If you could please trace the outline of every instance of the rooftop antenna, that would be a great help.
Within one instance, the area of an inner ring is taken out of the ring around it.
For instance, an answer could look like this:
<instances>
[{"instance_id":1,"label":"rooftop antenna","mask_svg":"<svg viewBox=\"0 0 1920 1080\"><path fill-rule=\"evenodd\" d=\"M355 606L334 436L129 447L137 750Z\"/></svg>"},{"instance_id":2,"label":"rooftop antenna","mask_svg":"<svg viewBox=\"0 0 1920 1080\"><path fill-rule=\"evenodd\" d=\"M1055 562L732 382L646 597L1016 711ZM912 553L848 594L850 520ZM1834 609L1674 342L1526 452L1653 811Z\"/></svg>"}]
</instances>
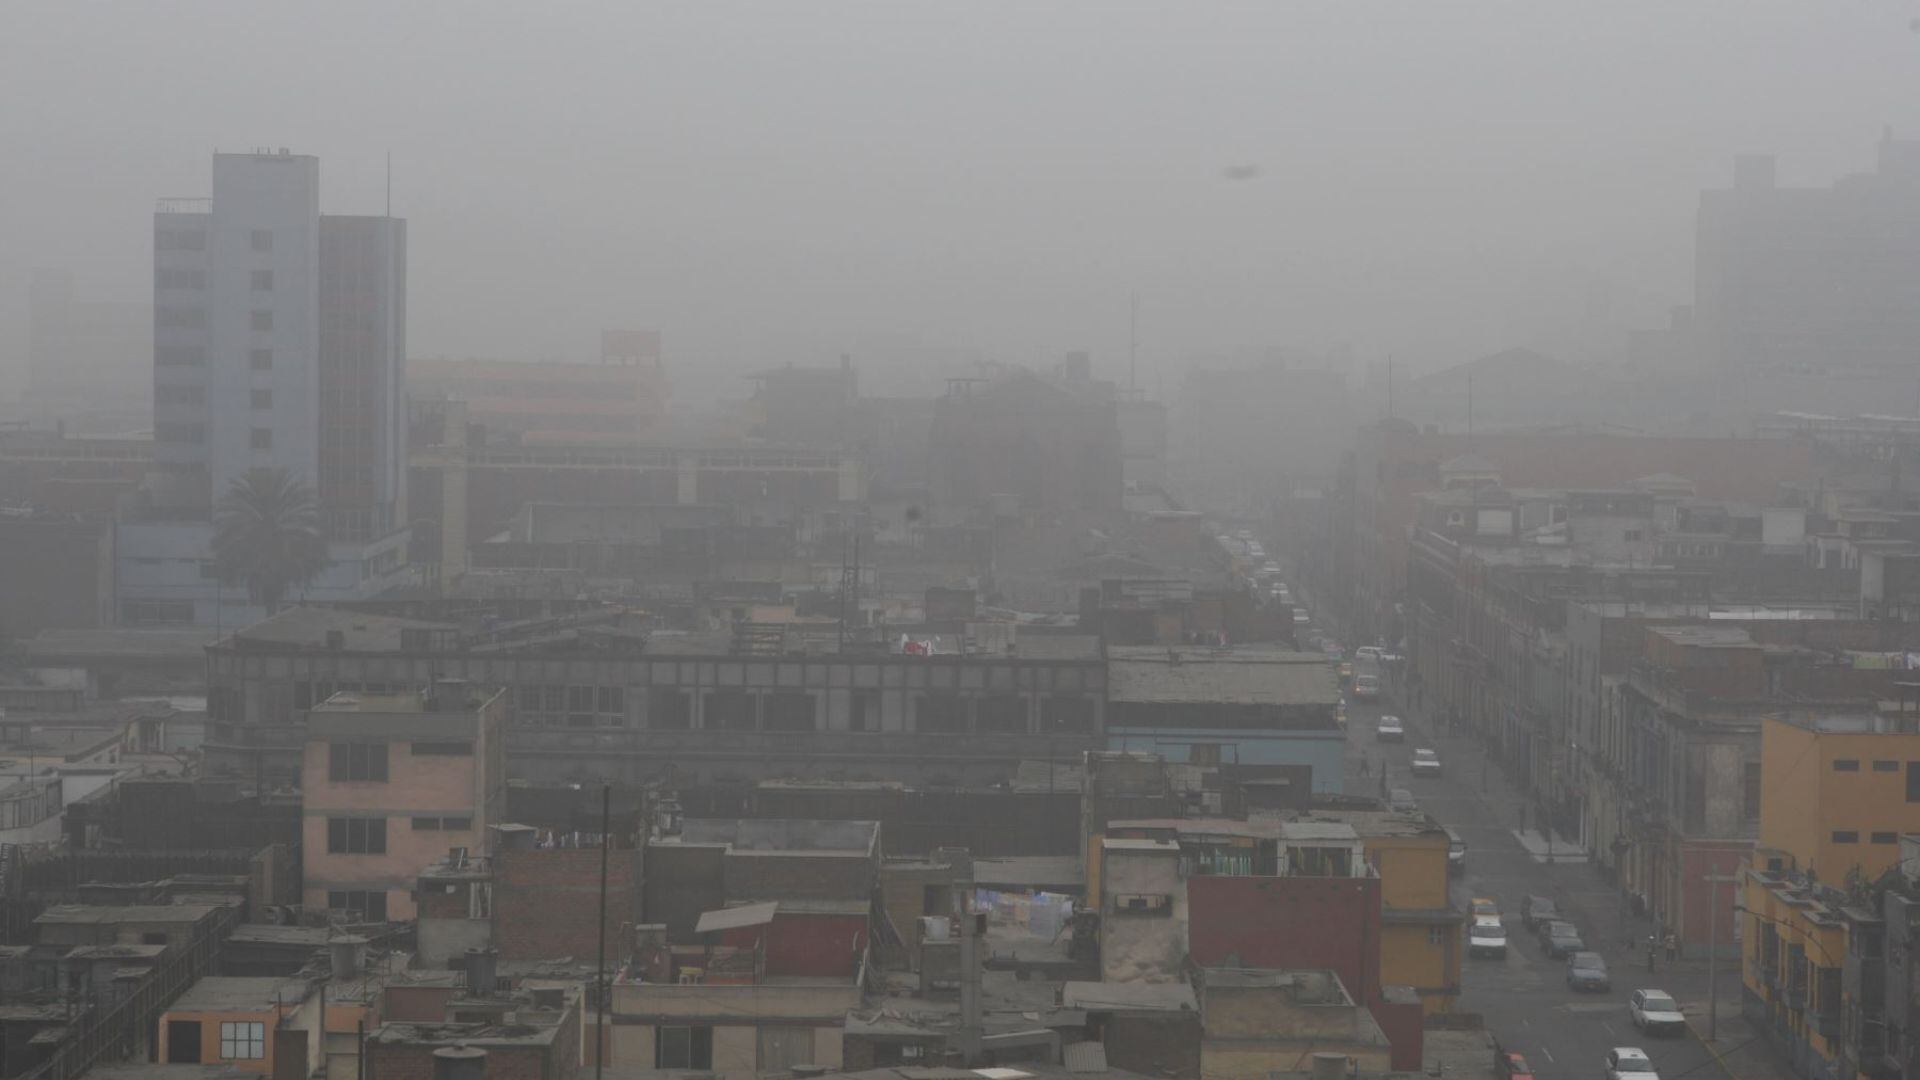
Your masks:
<instances>
[{"instance_id":1,"label":"rooftop antenna","mask_svg":"<svg viewBox=\"0 0 1920 1080\"><path fill-rule=\"evenodd\" d=\"M1394 360L1392 354L1389 354L1386 360L1387 376L1387 418L1390 420L1394 418Z\"/></svg>"},{"instance_id":2,"label":"rooftop antenna","mask_svg":"<svg viewBox=\"0 0 1920 1080\"><path fill-rule=\"evenodd\" d=\"M385 208L385 216L391 219L391 182L392 178L391 161L391 151L386 152Z\"/></svg>"},{"instance_id":3,"label":"rooftop antenna","mask_svg":"<svg viewBox=\"0 0 1920 1080\"><path fill-rule=\"evenodd\" d=\"M1468 448L1472 449L1473 439L1473 375L1470 370L1467 375L1466 384L1467 393L1466 410L1467 436Z\"/></svg>"}]
</instances>

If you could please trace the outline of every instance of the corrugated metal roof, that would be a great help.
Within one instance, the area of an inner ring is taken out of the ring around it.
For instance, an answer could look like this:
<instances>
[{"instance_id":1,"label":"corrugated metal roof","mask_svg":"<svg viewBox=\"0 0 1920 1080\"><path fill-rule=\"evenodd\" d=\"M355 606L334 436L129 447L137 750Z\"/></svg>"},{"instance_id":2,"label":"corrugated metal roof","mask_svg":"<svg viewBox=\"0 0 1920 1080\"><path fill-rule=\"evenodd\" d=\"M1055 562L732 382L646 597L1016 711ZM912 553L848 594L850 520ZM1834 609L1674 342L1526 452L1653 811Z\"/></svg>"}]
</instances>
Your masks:
<instances>
[{"instance_id":1,"label":"corrugated metal roof","mask_svg":"<svg viewBox=\"0 0 1920 1080\"><path fill-rule=\"evenodd\" d=\"M1108 1066L1103 1043L1093 1041L1084 1041L1067 1044L1063 1049L1063 1063L1068 1073L1101 1073L1107 1071Z\"/></svg>"},{"instance_id":2,"label":"corrugated metal roof","mask_svg":"<svg viewBox=\"0 0 1920 1080\"><path fill-rule=\"evenodd\" d=\"M705 912L700 915L695 928L696 933L703 933L770 924L779 907L779 901L766 901L741 906Z\"/></svg>"},{"instance_id":3,"label":"corrugated metal roof","mask_svg":"<svg viewBox=\"0 0 1920 1080\"><path fill-rule=\"evenodd\" d=\"M1332 706L1341 699L1335 670L1320 654L1230 650L1185 652L1163 649L1109 649L1109 700L1118 703L1157 704L1227 704L1289 706L1312 705Z\"/></svg>"}]
</instances>

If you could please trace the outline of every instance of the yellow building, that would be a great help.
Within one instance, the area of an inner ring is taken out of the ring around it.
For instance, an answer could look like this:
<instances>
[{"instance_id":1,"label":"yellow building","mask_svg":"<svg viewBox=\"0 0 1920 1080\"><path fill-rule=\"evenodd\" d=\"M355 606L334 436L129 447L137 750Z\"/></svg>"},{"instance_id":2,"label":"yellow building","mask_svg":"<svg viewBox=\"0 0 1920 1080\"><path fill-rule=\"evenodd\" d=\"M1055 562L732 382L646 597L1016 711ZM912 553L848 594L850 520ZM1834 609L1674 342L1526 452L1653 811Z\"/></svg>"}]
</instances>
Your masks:
<instances>
[{"instance_id":1,"label":"yellow building","mask_svg":"<svg viewBox=\"0 0 1920 1080\"><path fill-rule=\"evenodd\" d=\"M1374 867L1381 881L1382 913L1380 977L1382 985L1407 985L1416 989L1426 1014L1450 1012L1461 989L1463 949L1463 914L1451 907L1448 853L1451 840L1444 828L1426 815L1367 810L1343 811L1315 810L1310 819L1345 822L1354 828L1361 840L1365 860Z\"/></svg>"},{"instance_id":2,"label":"yellow building","mask_svg":"<svg viewBox=\"0 0 1920 1080\"><path fill-rule=\"evenodd\" d=\"M1898 732L1888 717L1869 713L1800 719L1768 719L1763 722L1762 743L1760 846L1784 853L1792 860L1785 869L1813 872L1818 881L1842 886L1852 870L1871 880L1898 862L1898 834L1920 830L1920 735Z\"/></svg>"},{"instance_id":3,"label":"yellow building","mask_svg":"<svg viewBox=\"0 0 1920 1080\"><path fill-rule=\"evenodd\" d=\"M1782 872L1756 869L1747 874L1744 892L1742 980L1747 1011L1765 1016L1768 1029L1793 1050L1809 1052L1831 1066L1842 1054L1843 972L1847 947L1847 921L1831 898L1819 899L1800 876ZM1755 854L1763 860L1782 858L1784 854L1763 849Z\"/></svg>"}]
</instances>

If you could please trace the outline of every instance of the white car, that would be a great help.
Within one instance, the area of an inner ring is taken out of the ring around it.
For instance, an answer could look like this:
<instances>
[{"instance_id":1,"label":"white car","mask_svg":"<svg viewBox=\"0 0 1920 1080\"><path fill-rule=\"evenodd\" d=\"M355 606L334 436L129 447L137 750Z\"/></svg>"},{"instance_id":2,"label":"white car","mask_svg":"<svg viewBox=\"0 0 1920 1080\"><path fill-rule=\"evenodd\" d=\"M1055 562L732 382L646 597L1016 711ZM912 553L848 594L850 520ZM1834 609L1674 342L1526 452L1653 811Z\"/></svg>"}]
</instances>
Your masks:
<instances>
[{"instance_id":1,"label":"white car","mask_svg":"<svg viewBox=\"0 0 1920 1080\"><path fill-rule=\"evenodd\" d=\"M1292 620L1295 625L1305 625L1311 621L1311 615L1303 608L1295 607L1292 611Z\"/></svg>"},{"instance_id":2,"label":"white car","mask_svg":"<svg viewBox=\"0 0 1920 1080\"><path fill-rule=\"evenodd\" d=\"M1503 923L1498 915L1475 917L1469 931L1468 956L1505 957L1508 938Z\"/></svg>"},{"instance_id":3,"label":"white car","mask_svg":"<svg viewBox=\"0 0 1920 1080\"><path fill-rule=\"evenodd\" d=\"M1659 990L1644 989L1634 991L1630 996L1628 1006L1632 1023L1640 1030L1650 1035L1684 1032L1686 1021L1677 1004L1671 996Z\"/></svg>"},{"instance_id":4,"label":"white car","mask_svg":"<svg viewBox=\"0 0 1920 1080\"><path fill-rule=\"evenodd\" d=\"M1658 1075L1650 1059L1643 1050L1633 1047L1616 1047L1607 1052L1606 1059L1606 1080L1659 1080Z\"/></svg>"},{"instance_id":5,"label":"white car","mask_svg":"<svg viewBox=\"0 0 1920 1080\"><path fill-rule=\"evenodd\" d=\"M1382 649L1377 646L1361 646L1355 649L1354 657L1356 661L1379 661L1382 657Z\"/></svg>"},{"instance_id":6,"label":"white car","mask_svg":"<svg viewBox=\"0 0 1920 1080\"><path fill-rule=\"evenodd\" d=\"M1441 776L1443 771L1441 762L1435 750L1424 748L1414 750L1411 765L1411 773L1416 776L1437 777Z\"/></svg>"},{"instance_id":7,"label":"white car","mask_svg":"<svg viewBox=\"0 0 1920 1080\"><path fill-rule=\"evenodd\" d=\"M1378 719L1376 730L1377 740L1383 742L1394 742L1403 741L1405 737L1405 731L1401 720L1398 716L1384 715Z\"/></svg>"}]
</instances>

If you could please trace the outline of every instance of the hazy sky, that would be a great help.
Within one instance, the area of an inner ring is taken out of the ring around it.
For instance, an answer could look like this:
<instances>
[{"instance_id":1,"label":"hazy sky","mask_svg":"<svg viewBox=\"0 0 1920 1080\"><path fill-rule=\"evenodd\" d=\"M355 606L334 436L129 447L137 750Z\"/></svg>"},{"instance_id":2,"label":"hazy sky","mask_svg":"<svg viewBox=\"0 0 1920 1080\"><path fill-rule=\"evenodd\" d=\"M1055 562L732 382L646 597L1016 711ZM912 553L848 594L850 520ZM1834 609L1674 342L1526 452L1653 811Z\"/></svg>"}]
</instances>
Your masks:
<instances>
[{"instance_id":1,"label":"hazy sky","mask_svg":"<svg viewBox=\"0 0 1920 1080\"><path fill-rule=\"evenodd\" d=\"M1735 152L1777 151L1785 183L1820 183L1868 165L1883 124L1920 134L1920 4L1802 0L1225 3L873 2L681 3L11 3L0 8L0 350L18 350L28 269L64 266L101 296L148 296L151 200L207 192L210 151L280 145L322 157L323 206L339 212L378 212L386 152L394 154L394 212L411 219L411 353L586 358L602 326L658 326L680 385L714 384L705 374L853 353L874 382L890 358L945 349L1032 363L1084 346L1110 371L1125 361L1128 294L1140 294L1142 364L1243 345L1351 343L1357 352L1426 367L1652 312L1689 296L1692 212L1699 188L1725 182Z\"/></svg>"}]
</instances>

